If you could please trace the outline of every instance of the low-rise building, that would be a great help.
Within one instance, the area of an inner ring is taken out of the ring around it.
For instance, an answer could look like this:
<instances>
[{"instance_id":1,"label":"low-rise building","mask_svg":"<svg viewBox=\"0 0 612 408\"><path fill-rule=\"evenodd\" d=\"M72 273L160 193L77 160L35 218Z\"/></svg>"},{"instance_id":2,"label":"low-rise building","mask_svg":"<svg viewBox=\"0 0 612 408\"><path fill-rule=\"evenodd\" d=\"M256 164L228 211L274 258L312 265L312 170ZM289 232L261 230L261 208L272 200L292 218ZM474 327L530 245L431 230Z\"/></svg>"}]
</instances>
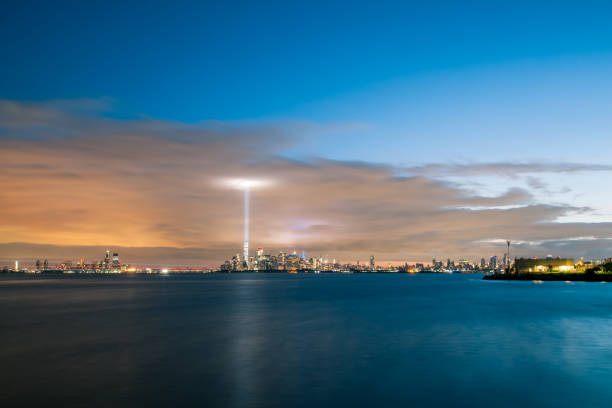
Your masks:
<instances>
[{"instance_id":1,"label":"low-rise building","mask_svg":"<svg viewBox=\"0 0 612 408\"><path fill-rule=\"evenodd\" d=\"M543 259L533 258L527 258L529 259L521 258L515 260L515 268L518 273L557 272L570 272L575 270L575 264L574 259L566 258L556 258L548 257Z\"/></svg>"}]
</instances>

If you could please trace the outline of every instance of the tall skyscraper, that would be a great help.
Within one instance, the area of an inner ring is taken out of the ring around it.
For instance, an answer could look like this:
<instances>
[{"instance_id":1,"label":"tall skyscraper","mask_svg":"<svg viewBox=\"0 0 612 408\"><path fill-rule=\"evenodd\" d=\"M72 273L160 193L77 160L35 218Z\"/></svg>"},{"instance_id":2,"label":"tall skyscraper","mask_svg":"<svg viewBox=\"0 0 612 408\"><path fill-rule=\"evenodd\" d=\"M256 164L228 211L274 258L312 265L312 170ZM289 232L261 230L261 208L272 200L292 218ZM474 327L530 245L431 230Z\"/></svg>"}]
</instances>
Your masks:
<instances>
[{"instance_id":1,"label":"tall skyscraper","mask_svg":"<svg viewBox=\"0 0 612 408\"><path fill-rule=\"evenodd\" d=\"M258 247L256 253L256 255L254 261L254 265L252 265L252 269L258 270L262 270L265 269L264 262L264 258L263 249L262 247Z\"/></svg>"},{"instance_id":2,"label":"tall skyscraper","mask_svg":"<svg viewBox=\"0 0 612 408\"><path fill-rule=\"evenodd\" d=\"M370 259L369 265L371 270L373 270L375 267L375 257L376 256L372 255L371 254Z\"/></svg>"},{"instance_id":3,"label":"tall skyscraper","mask_svg":"<svg viewBox=\"0 0 612 408\"><path fill-rule=\"evenodd\" d=\"M491 256L489 264L489 268L492 269L497 269L497 256L493 255L495 256Z\"/></svg>"}]
</instances>

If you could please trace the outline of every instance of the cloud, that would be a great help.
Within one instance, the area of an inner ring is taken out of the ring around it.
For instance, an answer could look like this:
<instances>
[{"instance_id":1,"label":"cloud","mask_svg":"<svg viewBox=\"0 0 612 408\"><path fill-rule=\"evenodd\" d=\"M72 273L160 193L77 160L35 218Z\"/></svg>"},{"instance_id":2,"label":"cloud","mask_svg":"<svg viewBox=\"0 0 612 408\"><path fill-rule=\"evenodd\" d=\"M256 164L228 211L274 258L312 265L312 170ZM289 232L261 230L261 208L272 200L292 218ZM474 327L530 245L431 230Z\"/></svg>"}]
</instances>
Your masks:
<instances>
[{"instance_id":1,"label":"cloud","mask_svg":"<svg viewBox=\"0 0 612 408\"><path fill-rule=\"evenodd\" d=\"M506 163L500 163L449 164L430 164L408 168L405 170L411 174L416 174L431 177L470 176L500 176L513 177L517 175L544 173L553 173L562 174L582 172L612 172L612 165L573 163ZM537 179L530 180L537 183Z\"/></svg>"},{"instance_id":2,"label":"cloud","mask_svg":"<svg viewBox=\"0 0 612 408\"><path fill-rule=\"evenodd\" d=\"M406 170L383 164L313 159L298 161L285 158L280 154L286 145L298 145L307 132L324 131L327 126L301 123L230 123L212 122L185 124L144 118L116 119L104 116L104 107L85 101L83 110L77 108L80 102L46 104L5 101L0 103L0 213L0 258L37 258L94 257L105 248L122 248L124 262L216 264L241 250L243 198L239 191L220 187L218 179L237 177L260 178L274 181L273 185L253 191L251 198L251 244L270 250L306 250L308 256L326 255L347 261L364 260L373 252L380 261L419 261L450 256L478 257L504 248L490 240L501 239L541 242L528 248L517 248L528 255L551 250L552 242L566 240L569 244L555 247L570 255L585 248L582 242L569 240L574 237L595 236L591 244L610 249L610 224L558 223L557 218L584 209L568 205L534 204L529 190L513 188L495 197L482 197L455 184L437 180L435 175L495 171L499 173L545 171L607 171L605 166L578 165L560 166L491 164L459 167L436 165L414 168L407 177ZM333 132L343 126L331 125Z\"/></svg>"}]
</instances>

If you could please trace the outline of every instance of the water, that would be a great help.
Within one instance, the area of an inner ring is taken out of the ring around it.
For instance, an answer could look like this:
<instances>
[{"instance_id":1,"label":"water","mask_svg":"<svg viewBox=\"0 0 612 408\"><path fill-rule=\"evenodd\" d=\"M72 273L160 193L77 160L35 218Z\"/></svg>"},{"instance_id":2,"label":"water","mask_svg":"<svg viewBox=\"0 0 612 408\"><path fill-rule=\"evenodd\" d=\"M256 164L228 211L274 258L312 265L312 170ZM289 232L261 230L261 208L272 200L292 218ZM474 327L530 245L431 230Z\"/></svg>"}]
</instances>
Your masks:
<instances>
[{"instance_id":1,"label":"water","mask_svg":"<svg viewBox=\"0 0 612 408\"><path fill-rule=\"evenodd\" d=\"M344 275L234 274L230 275L126 277L0 277L0 400L3 406L95 406L326 407L420 406L445 407L611 407L612 399L612 284L547 282L483 282L478 275Z\"/></svg>"}]
</instances>

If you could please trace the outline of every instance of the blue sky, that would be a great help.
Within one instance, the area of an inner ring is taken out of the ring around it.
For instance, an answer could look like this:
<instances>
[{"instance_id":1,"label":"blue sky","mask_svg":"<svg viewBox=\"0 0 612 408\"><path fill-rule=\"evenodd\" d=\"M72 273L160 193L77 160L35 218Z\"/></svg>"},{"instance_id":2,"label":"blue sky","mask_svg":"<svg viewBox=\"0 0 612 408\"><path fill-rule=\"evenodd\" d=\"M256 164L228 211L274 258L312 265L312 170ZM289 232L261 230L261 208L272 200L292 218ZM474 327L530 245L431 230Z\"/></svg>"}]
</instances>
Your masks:
<instances>
[{"instance_id":1,"label":"blue sky","mask_svg":"<svg viewBox=\"0 0 612 408\"><path fill-rule=\"evenodd\" d=\"M303 2L199 2L169 5L162 2L52 2L34 2L28 7L18 1L1 17L5 62L0 67L0 98L15 100L39 100L107 97L113 100L112 117L142 116L174 121L304 120L320 123L361 123L344 131L317 135L287 153L291 155L320 155L338 159L407 162L484 158L490 160L516 159L498 139L513 140L522 145L529 139L531 148L521 148L529 160L550 147L558 154L566 153L556 146L571 143L578 133L597 142L608 138L600 133L609 130L609 77L612 72L612 27L609 23L611 8L595 4L514 2L510 5L481 2L434 2L426 6L401 2ZM586 150L574 146L569 153L584 155Z\"/></svg>"},{"instance_id":2,"label":"blue sky","mask_svg":"<svg viewBox=\"0 0 612 408\"><path fill-rule=\"evenodd\" d=\"M141 114L159 118L184 121L256 118L281 115L288 111L368 88L379 83L399 79L408 81L440 73L467 70L515 61L549 61L557 57L581 59L611 51L612 27L609 22L611 8L559 2L512 2L511 6L486 2L431 2L426 6L404 2L197 2L191 4L155 2L18 2L8 5L1 17L4 62L0 68L0 89L4 98L37 100L108 96L115 99L118 112L126 115Z\"/></svg>"},{"instance_id":3,"label":"blue sky","mask_svg":"<svg viewBox=\"0 0 612 408\"><path fill-rule=\"evenodd\" d=\"M68 132L112 140L113 136L145 128L174 139L171 129L214 123L228 126L226 150L237 149L236 157L243 157L242 134L254 131L262 147L245 165L271 156L294 160L298 167L320 159L390 166L394 174L407 177L417 173L450 188L448 201L458 206L453 188L475 197L499 197L516 188L530 192L527 201L505 203L498 208L549 206L554 222L606 223L612 220L612 198L609 193L609 153L612 149L612 7L604 2L426 2L209 2L18 2L7 2L0 18L3 62L0 66L0 100L6 101L0 113L0 135L19 140L24 134ZM469 209L486 211L487 205L471 203ZM575 228L559 239L577 239ZM568 170L558 164L574 163L579 166ZM205 125L203 140L208 143L210 130ZM325 184L324 174L311 178ZM279 132L289 139L276 143ZM274 133L265 137L266 125ZM516 239L530 240L517 232ZM57 146L44 145L54 153Z\"/></svg>"}]
</instances>

